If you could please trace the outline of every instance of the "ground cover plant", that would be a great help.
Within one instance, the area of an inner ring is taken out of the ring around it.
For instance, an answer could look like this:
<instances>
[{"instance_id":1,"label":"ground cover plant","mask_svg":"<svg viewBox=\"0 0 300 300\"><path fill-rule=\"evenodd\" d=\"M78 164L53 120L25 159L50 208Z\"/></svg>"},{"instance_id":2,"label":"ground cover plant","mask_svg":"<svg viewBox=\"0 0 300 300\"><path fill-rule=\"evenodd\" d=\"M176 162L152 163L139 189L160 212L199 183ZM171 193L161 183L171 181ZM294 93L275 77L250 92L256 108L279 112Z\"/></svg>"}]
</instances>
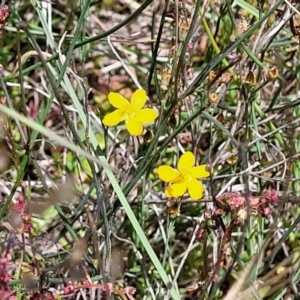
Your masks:
<instances>
[{"instance_id":1,"label":"ground cover plant","mask_svg":"<svg viewBox=\"0 0 300 300\"><path fill-rule=\"evenodd\" d=\"M300 175L299 152L299 35L300 17L298 1L230 1L182 1L122 0L110 1L17 0L0 2L0 88L0 129L1 134L0 169L0 299L229 299L299 299L299 221L299 183Z\"/></svg>"}]
</instances>

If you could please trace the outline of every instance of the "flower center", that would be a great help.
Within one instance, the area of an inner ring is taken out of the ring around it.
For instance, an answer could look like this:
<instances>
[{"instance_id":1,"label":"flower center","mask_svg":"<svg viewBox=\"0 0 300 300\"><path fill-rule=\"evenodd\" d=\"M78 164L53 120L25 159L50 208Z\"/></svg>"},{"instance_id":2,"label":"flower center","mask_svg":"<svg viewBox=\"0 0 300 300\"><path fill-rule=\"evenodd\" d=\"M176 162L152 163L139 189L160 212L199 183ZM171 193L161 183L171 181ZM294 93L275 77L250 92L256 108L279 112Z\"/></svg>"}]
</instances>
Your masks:
<instances>
[{"instance_id":1,"label":"flower center","mask_svg":"<svg viewBox=\"0 0 300 300\"><path fill-rule=\"evenodd\" d=\"M134 117L136 113L136 111L131 104L127 105L123 108L124 112L124 115L125 119L129 119Z\"/></svg>"},{"instance_id":2,"label":"flower center","mask_svg":"<svg viewBox=\"0 0 300 300\"><path fill-rule=\"evenodd\" d=\"M189 168L182 168L184 169L180 170L180 179L183 181L189 182L192 178L192 177L189 172Z\"/></svg>"}]
</instances>

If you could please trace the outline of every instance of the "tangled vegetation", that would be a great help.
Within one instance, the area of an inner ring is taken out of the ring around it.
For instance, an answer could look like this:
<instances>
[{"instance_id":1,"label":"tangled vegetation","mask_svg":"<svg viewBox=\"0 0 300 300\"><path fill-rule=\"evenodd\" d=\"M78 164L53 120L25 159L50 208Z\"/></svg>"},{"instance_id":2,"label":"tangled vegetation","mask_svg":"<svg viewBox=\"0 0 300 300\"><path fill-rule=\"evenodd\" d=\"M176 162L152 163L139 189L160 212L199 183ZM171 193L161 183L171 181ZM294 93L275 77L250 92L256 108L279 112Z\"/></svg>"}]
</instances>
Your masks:
<instances>
[{"instance_id":1,"label":"tangled vegetation","mask_svg":"<svg viewBox=\"0 0 300 300\"><path fill-rule=\"evenodd\" d=\"M299 299L300 260L299 239L300 166L299 155L300 145L299 66L300 6L297 0L151 1L118 0L114 1L64 0L1 1L0 14L0 85L1 89L0 102L0 193L0 299L52 300L57 299L223 299L227 300L278 299Z\"/></svg>"}]
</instances>

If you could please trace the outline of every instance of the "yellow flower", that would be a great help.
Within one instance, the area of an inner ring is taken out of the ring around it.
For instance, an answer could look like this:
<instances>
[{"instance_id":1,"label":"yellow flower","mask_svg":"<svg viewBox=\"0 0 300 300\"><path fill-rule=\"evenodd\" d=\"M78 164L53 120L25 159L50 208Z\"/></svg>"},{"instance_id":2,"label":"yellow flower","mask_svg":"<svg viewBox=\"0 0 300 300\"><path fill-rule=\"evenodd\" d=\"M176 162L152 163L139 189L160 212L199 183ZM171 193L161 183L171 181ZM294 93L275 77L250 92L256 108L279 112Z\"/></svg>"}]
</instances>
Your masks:
<instances>
[{"instance_id":1,"label":"yellow flower","mask_svg":"<svg viewBox=\"0 0 300 300\"><path fill-rule=\"evenodd\" d=\"M147 98L146 92L142 89L137 89L133 94L130 102L118 93L110 92L108 96L108 99L111 105L117 108L115 111L106 115L103 120L103 124L107 126L115 126L124 120L125 120L125 124L128 131L131 135L136 136L140 135L143 131L143 127L142 123L149 123L154 121L158 117L158 113L154 109L150 108L143 108L146 102Z\"/></svg>"},{"instance_id":2,"label":"yellow flower","mask_svg":"<svg viewBox=\"0 0 300 300\"><path fill-rule=\"evenodd\" d=\"M204 189L202 183L196 179L205 178L211 174L206 170L206 165L194 166L195 162L195 158L192 152L186 151L180 158L178 162L178 170L166 165L160 166L157 170L158 175L160 179L168 183L173 183L165 189L165 193L167 197L179 197L183 195L188 190L190 197L194 200L198 200L202 198Z\"/></svg>"}]
</instances>

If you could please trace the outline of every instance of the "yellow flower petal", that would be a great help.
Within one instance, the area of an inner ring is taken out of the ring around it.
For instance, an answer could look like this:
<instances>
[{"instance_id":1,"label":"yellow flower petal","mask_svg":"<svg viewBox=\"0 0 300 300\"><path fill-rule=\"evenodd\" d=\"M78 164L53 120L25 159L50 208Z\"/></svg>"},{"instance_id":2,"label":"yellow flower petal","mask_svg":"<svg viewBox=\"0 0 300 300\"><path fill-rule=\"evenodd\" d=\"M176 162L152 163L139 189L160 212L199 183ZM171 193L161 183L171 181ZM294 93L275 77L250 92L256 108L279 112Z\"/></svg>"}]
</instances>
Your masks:
<instances>
[{"instance_id":1,"label":"yellow flower petal","mask_svg":"<svg viewBox=\"0 0 300 300\"><path fill-rule=\"evenodd\" d=\"M109 126L115 126L120 123L120 122L124 120L123 111L119 109L118 109L113 112L108 114L104 117L103 121L102 121L104 125Z\"/></svg>"},{"instance_id":2,"label":"yellow flower petal","mask_svg":"<svg viewBox=\"0 0 300 300\"><path fill-rule=\"evenodd\" d=\"M157 171L159 178L165 182L173 182L178 178L179 174L179 172L175 169L169 166L165 165L158 167Z\"/></svg>"},{"instance_id":3,"label":"yellow flower petal","mask_svg":"<svg viewBox=\"0 0 300 300\"><path fill-rule=\"evenodd\" d=\"M121 108L125 107L131 103L119 93L111 92L110 92L108 96L108 101L109 99L110 104L116 108Z\"/></svg>"},{"instance_id":4,"label":"yellow flower petal","mask_svg":"<svg viewBox=\"0 0 300 300\"><path fill-rule=\"evenodd\" d=\"M198 200L202 198L204 189L202 183L196 180L197 179L193 179L188 182L188 192L190 196L193 200Z\"/></svg>"},{"instance_id":5,"label":"yellow flower petal","mask_svg":"<svg viewBox=\"0 0 300 300\"><path fill-rule=\"evenodd\" d=\"M201 166L192 167L189 171L190 175L194 178L205 178L210 176L210 174L206 169L206 165L199 165Z\"/></svg>"},{"instance_id":6,"label":"yellow flower petal","mask_svg":"<svg viewBox=\"0 0 300 300\"><path fill-rule=\"evenodd\" d=\"M181 171L185 171L190 168L195 164L195 158L192 152L188 151L187 150L180 158L178 164L178 169L181 173Z\"/></svg>"},{"instance_id":7,"label":"yellow flower petal","mask_svg":"<svg viewBox=\"0 0 300 300\"><path fill-rule=\"evenodd\" d=\"M158 116L158 114L154 109L148 108L140 110L136 113L135 118L142 123L148 123L153 122Z\"/></svg>"},{"instance_id":8,"label":"yellow flower petal","mask_svg":"<svg viewBox=\"0 0 300 300\"><path fill-rule=\"evenodd\" d=\"M130 118L125 120L125 124L128 131L131 135L136 136L140 135L143 131L143 127L141 123L134 118Z\"/></svg>"},{"instance_id":9,"label":"yellow flower petal","mask_svg":"<svg viewBox=\"0 0 300 300\"><path fill-rule=\"evenodd\" d=\"M165 191L166 196L169 197L179 197L183 195L186 192L187 188L187 182L183 181L181 182L175 183L168 187Z\"/></svg>"},{"instance_id":10,"label":"yellow flower petal","mask_svg":"<svg viewBox=\"0 0 300 300\"><path fill-rule=\"evenodd\" d=\"M147 99L147 95L145 91L146 90L141 89L137 89L133 94L131 99L131 103L134 110L138 111L142 109L143 108L145 104Z\"/></svg>"}]
</instances>

